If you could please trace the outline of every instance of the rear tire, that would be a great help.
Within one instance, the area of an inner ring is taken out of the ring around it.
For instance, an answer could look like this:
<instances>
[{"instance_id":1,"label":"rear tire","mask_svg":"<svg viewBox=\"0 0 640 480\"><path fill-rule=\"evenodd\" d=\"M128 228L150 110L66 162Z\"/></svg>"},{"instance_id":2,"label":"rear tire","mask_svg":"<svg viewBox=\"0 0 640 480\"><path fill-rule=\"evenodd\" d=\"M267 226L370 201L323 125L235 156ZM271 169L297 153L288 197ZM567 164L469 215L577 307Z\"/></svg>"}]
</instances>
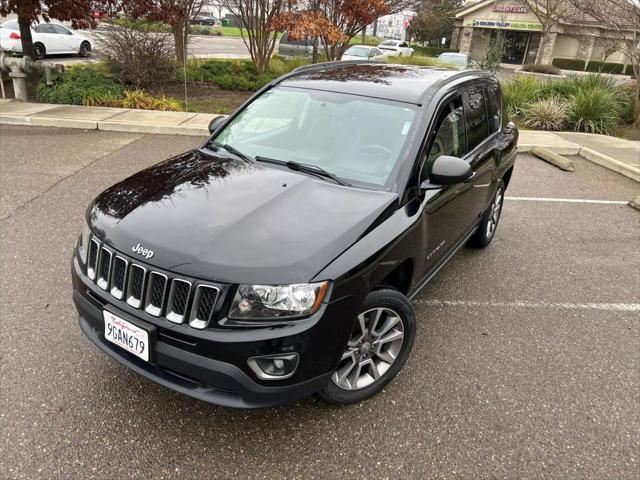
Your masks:
<instances>
[{"instance_id":1,"label":"rear tire","mask_svg":"<svg viewBox=\"0 0 640 480\"><path fill-rule=\"evenodd\" d=\"M46 49L44 45L40 42L37 42L33 44L33 55L36 60L41 60L45 58L46 54Z\"/></svg>"},{"instance_id":2,"label":"rear tire","mask_svg":"<svg viewBox=\"0 0 640 480\"><path fill-rule=\"evenodd\" d=\"M478 229L470 239L468 244L477 248L485 248L490 244L495 234L500 218L504 197L505 186L503 181L500 181L498 188L488 209L485 211Z\"/></svg>"},{"instance_id":3,"label":"rear tire","mask_svg":"<svg viewBox=\"0 0 640 480\"><path fill-rule=\"evenodd\" d=\"M406 361L411 351L415 337L415 316L409 300L400 291L389 289L382 289L369 293L355 322L349 341L332 377L326 386L319 392L320 396L330 403L339 404L350 404L359 402L374 395L384 388L398 373Z\"/></svg>"},{"instance_id":4,"label":"rear tire","mask_svg":"<svg viewBox=\"0 0 640 480\"><path fill-rule=\"evenodd\" d=\"M91 46L88 41L84 41L83 43L82 41L78 54L78 56L86 58L87 57L89 57L91 50Z\"/></svg>"}]
</instances>

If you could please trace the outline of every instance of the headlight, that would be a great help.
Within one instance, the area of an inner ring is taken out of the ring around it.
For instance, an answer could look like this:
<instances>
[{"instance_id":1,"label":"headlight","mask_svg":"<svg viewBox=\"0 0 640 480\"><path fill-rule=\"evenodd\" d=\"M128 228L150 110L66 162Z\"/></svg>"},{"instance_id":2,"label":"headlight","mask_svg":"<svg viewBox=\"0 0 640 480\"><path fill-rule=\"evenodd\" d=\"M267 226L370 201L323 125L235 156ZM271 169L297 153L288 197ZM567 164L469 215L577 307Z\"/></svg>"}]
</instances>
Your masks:
<instances>
[{"instance_id":1,"label":"headlight","mask_svg":"<svg viewBox=\"0 0 640 480\"><path fill-rule=\"evenodd\" d=\"M283 285L243 285L239 286L229 313L229 318L238 319L264 319L305 316L315 313L320 307L329 287L329 282L318 282L320 283Z\"/></svg>"},{"instance_id":2,"label":"headlight","mask_svg":"<svg viewBox=\"0 0 640 480\"><path fill-rule=\"evenodd\" d=\"M85 223L80 236L78 248L79 257L82 263L82 264L86 264L87 261L88 245L90 233L90 229L89 225L85 221Z\"/></svg>"}]
</instances>

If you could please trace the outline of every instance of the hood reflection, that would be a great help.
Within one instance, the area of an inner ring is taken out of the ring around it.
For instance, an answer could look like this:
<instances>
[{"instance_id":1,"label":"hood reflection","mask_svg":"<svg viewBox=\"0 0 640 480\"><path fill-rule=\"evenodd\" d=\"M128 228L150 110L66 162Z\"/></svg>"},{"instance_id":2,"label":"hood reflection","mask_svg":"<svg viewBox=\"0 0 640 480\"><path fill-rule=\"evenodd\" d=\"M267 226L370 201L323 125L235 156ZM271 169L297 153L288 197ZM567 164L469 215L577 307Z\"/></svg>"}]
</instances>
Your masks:
<instances>
[{"instance_id":1,"label":"hood reflection","mask_svg":"<svg viewBox=\"0 0 640 480\"><path fill-rule=\"evenodd\" d=\"M162 201L171 197L179 190L187 189L189 190L204 189L213 182L221 181L233 173L239 173L243 170L254 169L258 167L228 158L211 156L197 150L193 150L169 159L142 171L105 190L95 201L91 214L93 220L100 214L119 220L125 217L135 209L147 203Z\"/></svg>"}]
</instances>

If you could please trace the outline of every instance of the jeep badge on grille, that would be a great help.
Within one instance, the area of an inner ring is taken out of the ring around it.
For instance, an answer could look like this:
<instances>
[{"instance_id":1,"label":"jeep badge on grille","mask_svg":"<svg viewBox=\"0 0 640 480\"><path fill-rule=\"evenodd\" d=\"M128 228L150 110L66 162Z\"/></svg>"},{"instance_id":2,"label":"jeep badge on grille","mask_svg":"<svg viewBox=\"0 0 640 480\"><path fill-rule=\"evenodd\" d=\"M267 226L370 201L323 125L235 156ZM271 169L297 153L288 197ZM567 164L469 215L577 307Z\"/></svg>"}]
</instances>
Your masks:
<instances>
[{"instance_id":1,"label":"jeep badge on grille","mask_svg":"<svg viewBox=\"0 0 640 480\"><path fill-rule=\"evenodd\" d=\"M140 255L148 259L152 258L154 254L153 250L148 249L143 247L139 242L136 246L132 247L132 251L135 253Z\"/></svg>"}]
</instances>

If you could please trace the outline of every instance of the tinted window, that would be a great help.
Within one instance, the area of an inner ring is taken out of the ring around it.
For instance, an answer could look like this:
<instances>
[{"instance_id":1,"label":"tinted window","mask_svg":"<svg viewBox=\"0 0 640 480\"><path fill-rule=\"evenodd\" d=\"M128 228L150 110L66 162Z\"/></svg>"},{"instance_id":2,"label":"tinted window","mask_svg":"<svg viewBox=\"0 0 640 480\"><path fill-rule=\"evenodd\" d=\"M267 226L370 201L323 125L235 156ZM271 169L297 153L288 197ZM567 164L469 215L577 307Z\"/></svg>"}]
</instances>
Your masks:
<instances>
[{"instance_id":1,"label":"tinted window","mask_svg":"<svg viewBox=\"0 0 640 480\"><path fill-rule=\"evenodd\" d=\"M488 134L488 123L487 112L485 104L485 100L482 88L474 86L467 89L465 97L465 111L468 147L468 151L472 150L487 138Z\"/></svg>"},{"instance_id":2,"label":"tinted window","mask_svg":"<svg viewBox=\"0 0 640 480\"><path fill-rule=\"evenodd\" d=\"M69 30L62 26L58 25L52 25L54 32L54 33L67 35L71 35L71 33Z\"/></svg>"},{"instance_id":3,"label":"tinted window","mask_svg":"<svg viewBox=\"0 0 640 480\"><path fill-rule=\"evenodd\" d=\"M486 88L486 94L489 117L489 130L491 134L501 129L502 121L502 96L498 81L491 81Z\"/></svg>"},{"instance_id":4,"label":"tinted window","mask_svg":"<svg viewBox=\"0 0 640 480\"><path fill-rule=\"evenodd\" d=\"M464 123L462 101L458 98L447 103L439 115L435 125L435 135L431 143L423 165L420 176L420 182L426 180L432 167L433 163L439 156L446 155L450 156L463 157L465 153L464 138Z\"/></svg>"},{"instance_id":5,"label":"tinted window","mask_svg":"<svg viewBox=\"0 0 640 480\"><path fill-rule=\"evenodd\" d=\"M41 24L36 27L36 31L39 33L49 34L54 33L58 33L54 30L53 25L47 24Z\"/></svg>"}]
</instances>

